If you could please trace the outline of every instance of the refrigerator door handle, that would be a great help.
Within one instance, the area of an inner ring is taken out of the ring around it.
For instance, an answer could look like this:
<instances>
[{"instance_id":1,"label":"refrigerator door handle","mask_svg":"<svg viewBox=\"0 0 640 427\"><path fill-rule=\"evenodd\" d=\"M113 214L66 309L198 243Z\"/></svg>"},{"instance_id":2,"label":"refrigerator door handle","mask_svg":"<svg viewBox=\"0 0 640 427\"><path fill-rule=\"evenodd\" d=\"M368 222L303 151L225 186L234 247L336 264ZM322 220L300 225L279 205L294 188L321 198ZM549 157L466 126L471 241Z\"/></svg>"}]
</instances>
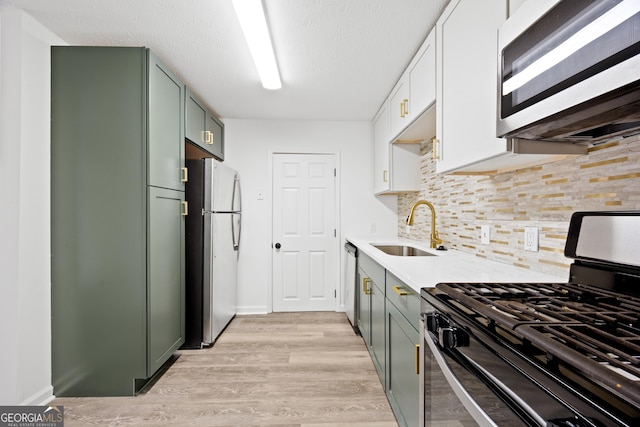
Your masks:
<instances>
[{"instance_id":1,"label":"refrigerator door handle","mask_svg":"<svg viewBox=\"0 0 640 427\"><path fill-rule=\"evenodd\" d=\"M241 223L242 225L241 217L241 213L235 213L232 217L232 226L233 246L234 250L238 251L239 250L239 246L241 234ZM238 229L236 234L236 225L234 215L238 215L239 220L238 222L237 229Z\"/></svg>"},{"instance_id":2,"label":"refrigerator door handle","mask_svg":"<svg viewBox=\"0 0 640 427\"><path fill-rule=\"evenodd\" d=\"M240 212L242 210L241 207L241 196L240 179L237 173L234 177L233 189L232 196L231 206L231 210L234 211ZM236 209L235 205L236 201L236 193L238 197L238 208Z\"/></svg>"}]
</instances>

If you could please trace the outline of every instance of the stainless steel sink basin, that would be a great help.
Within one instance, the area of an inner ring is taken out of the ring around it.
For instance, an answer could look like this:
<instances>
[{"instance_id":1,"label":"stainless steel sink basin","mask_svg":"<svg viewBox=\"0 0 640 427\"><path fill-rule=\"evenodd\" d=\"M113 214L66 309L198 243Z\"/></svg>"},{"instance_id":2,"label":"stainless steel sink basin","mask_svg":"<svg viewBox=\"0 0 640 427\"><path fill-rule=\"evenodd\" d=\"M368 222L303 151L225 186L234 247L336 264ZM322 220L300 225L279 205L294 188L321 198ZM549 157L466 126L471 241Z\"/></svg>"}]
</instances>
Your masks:
<instances>
[{"instance_id":1,"label":"stainless steel sink basin","mask_svg":"<svg viewBox=\"0 0 640 427\"><path fill-rule=\"evenodd\" d=\"M436 256L431 253L412 246L404 245L381 245L373 244L374 247L389 255L398 256Z\"/></svg>"}]
</instances>

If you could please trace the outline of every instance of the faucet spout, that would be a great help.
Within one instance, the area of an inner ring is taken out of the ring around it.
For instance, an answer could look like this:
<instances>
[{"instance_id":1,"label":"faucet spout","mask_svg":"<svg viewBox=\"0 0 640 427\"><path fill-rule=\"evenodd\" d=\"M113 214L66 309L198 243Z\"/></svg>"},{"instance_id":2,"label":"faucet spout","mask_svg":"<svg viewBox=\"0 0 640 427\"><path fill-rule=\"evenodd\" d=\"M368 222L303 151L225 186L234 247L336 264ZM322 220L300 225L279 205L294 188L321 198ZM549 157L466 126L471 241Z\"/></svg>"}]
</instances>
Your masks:
<instances>
[{"instance_id":1,"label":"faucet spout","mask_svg":"<svg viewBox=\"0 0 640 427\"><path fill-rule=\"evenodd\" d=\"M411 208L409 215L407 218L406 223L409 227L413 225L414 216L414 212L417 207L421 205L427 205L430 210L432 215L431 220L431 224L430 247L435 248L443 242L439 237L436 228L436 214L434 206L429 202L425 200L420 200L415 202Z\"/></svg>"}]
</instances>

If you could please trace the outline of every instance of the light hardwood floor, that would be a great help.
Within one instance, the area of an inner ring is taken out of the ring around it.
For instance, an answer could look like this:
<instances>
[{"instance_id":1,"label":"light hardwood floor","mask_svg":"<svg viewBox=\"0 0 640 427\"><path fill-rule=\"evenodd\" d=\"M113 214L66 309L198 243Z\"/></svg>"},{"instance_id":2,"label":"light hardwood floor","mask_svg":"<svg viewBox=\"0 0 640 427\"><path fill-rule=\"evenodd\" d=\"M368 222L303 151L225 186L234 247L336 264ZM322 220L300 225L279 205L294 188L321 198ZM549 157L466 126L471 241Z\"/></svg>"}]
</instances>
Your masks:
<instances>
[{"instance_id":1,"label":"light hardwood floor","mask_svg":"<svg viewBox=\"0 0 640 427\"><path fill-rule=\"evenodd\" d=\"M315 312L311 313L275 313L266 315L238 316L234 319L211 348L200 350L181 350L177 359L149 390L135 397L91 398L58 398L51 404L64 406L66 426L110 425L115 426L204 426L397 427L395 420L372 362L361 337L355 335L344 313Z\"/></svg>"}]
</instances>

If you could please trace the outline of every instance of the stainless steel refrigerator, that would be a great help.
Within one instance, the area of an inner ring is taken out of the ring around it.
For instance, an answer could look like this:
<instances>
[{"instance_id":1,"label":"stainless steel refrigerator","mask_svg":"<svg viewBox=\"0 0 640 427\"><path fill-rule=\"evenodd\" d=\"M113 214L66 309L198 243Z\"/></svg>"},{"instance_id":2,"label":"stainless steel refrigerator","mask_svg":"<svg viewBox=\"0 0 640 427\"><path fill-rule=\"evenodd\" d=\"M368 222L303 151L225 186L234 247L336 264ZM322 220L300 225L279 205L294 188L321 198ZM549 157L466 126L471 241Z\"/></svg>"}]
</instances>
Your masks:
<instances>
[{"instance_id":1,"label":"stainless steel refrigerator","mask_svg":"<svg viewBox=\"0 0 640 427\"><path fill-rule=\"evenodd\" d=\"M214 159L207 158L196 160L187 160L189 177L186 188L186 197L189 203L189 214L186 220L186 285L185 289L186 305L186 333L184 348L199 348L213 344L218 336L236 314L237 302L237 262L240 244L241 226L241 202L239 173Z\"/></svg>"}]
</instances>

